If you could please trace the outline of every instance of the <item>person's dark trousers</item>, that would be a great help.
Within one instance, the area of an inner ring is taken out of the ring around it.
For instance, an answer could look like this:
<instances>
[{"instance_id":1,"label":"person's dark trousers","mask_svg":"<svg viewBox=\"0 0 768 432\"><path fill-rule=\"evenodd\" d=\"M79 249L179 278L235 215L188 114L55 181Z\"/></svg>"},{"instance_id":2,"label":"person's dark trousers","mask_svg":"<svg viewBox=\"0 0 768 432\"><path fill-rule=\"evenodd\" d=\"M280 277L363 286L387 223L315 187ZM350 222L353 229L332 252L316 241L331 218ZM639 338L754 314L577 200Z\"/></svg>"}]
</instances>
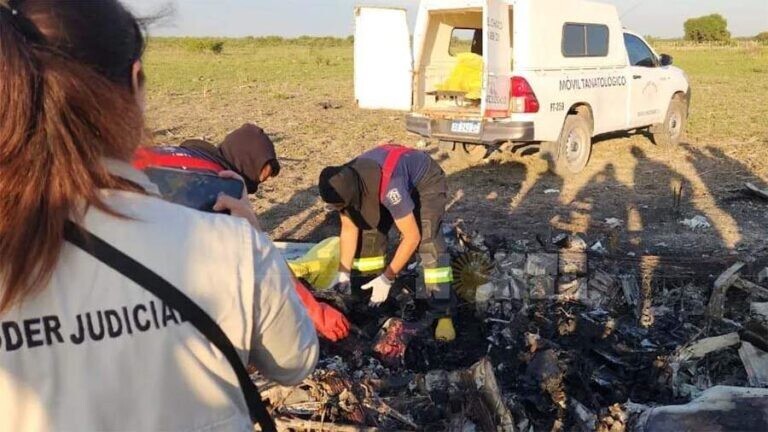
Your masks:
<instances>
[{"instance_id":1,"label":"person's dark trousers","mask_svg":"<svg viewBox=\"0 0 768 432\"><path fill-rule=\"evenodd\" d=\"M447 202L447 185L444 172L437 162L432 161L426 172L412 193L416 205L415 216L420 225L421 239L419 250L423 271L424 282L432 310L436 314L449 315L452 302L451 285L453 280L449 254L441 231ZM383 220L377 229L360 231L352 275L361 276L374 276L383 272L387 264L386 259L388 233L393 224L392 220L382 215Z\"/></svg>"},{"instance_id":2,"label":"person's dark trousers","mask_svg":"<svg viewBox=\"0 0 768 432\"><path fill-rule=\"evenodd\" d=\"M427 171L417 185L414 196L416 205L416 218L420 221L421 235L419 250L423 272L424 283L429 297L430 306L434 313L449 315L452 302L451 286L453 279L450 257L442 232L442 228L447 202L447 184L444 172L437 162L431 161Z\"/></svg>"},{"instance_id":3,"label":"person's dark trousers","mask_svg":"<svg viewBox=\"0 0 768 432\"><path fill-rule=\"evenodd\" d=\"M391 217L387 214L382 214L386 211L382 209L381 221L376 229L365 230L361 230L358 236L358 240L355 258L353 262L352 275L359 277L377 276L385 270L387 263L387 256L388 234L393 224Z\"/></svg>"}]
</instances>

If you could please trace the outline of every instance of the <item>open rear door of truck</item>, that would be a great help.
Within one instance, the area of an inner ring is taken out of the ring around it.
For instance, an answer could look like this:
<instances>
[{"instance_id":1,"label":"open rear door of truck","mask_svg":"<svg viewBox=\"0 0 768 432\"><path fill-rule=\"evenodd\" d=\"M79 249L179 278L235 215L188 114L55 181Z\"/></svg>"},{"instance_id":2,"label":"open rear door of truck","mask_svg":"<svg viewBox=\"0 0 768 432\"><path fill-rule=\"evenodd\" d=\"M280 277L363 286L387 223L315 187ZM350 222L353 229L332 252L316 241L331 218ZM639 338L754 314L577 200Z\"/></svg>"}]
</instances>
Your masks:
<instances>
[{"instance_id":1,"label":"open rear door of truck","mask_svg":"<svg viewBox=\"0 0 768 432\"><path fill-rule=\"evenodd\" d=\"M403 9L366 7L357 7L355 11L354 68L354 81L355 97L360 108L410 111L412 104L412 73L413 61L406 13Z\"/></svg>"},{"instance_id":2,"label":"open rear door of truck","mask_svg":"<svg viewBox=\"0 0 768 432\"><path fill-rule=\"evenodd\" d=\"M483 53L485 70L483 86L483 100L481 106L485 117L490 118L509 117L509 103L511 79L511 64L510 15L510 4L501 0L486 0L484 4L484 17L485 25L483 29L484 48Z\"/></svg>"}]
</instances>

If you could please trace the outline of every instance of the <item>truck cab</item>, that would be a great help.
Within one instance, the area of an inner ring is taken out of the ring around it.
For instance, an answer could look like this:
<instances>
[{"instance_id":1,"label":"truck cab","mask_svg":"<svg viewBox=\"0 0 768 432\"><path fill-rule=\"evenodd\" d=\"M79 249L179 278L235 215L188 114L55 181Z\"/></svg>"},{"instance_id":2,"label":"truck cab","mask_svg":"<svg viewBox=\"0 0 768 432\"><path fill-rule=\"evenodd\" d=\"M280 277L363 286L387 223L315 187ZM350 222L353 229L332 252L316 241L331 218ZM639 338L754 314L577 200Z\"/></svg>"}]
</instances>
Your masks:
<instances>
[{"instance_id":1,"label":"truck cab","mask_svg":"<svg viewBox=\"0 0 768 432\"><path fill-rule=\"evenodd\" d=\"M537 150L549 160L552 170L564 176L580 173L590 158L592 137L614 131L651 129L658 144L675 144L683 134L690 94L686 74L671 65L671 57L657 54L640 36L623 29L615 6L579 0L421 0L411 43L405 10L359 7L355 11L355 94L359 108L407 111L406 127L411 132L447 145L453 153L484 156L508 142L516 151Z\"/></svg>"}]
</instances>

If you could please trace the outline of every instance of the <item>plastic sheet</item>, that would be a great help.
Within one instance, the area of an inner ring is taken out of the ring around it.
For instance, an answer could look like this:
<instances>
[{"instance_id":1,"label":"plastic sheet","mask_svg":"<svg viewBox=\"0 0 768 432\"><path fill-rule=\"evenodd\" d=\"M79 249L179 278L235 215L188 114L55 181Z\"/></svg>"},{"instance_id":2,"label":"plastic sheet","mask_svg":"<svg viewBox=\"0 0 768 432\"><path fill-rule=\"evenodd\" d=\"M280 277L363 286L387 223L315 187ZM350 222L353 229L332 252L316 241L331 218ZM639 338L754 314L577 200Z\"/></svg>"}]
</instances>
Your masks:
<instances>
[{"instance_id":1,"label":"plastic sheet","mask_svg":"<svg viewBox=\"0 0 768 432\"><path fill-rule=\"evenodd\" d=\"M473 53L461 53L456 55L457 63L447 80L442 84L438 86L438 90L443 91L454 91L465 92L465 99L481 99L483 68L483 57Z\"/></svg>"},{"instance_id":2,"label":"plastic sheet","mask_svg":"<svg viewBox=\"0 0 768 432\"><path fill-rule=\"evenodd\" d=\"M340 257L339 241L339 237L331 237L324 240L311 248L305 255L300 258L288 261L288 265L296 276L309 282L314 289L322 291L332 288L331 284L337 275Z\"/></svg>"}]
</instances>

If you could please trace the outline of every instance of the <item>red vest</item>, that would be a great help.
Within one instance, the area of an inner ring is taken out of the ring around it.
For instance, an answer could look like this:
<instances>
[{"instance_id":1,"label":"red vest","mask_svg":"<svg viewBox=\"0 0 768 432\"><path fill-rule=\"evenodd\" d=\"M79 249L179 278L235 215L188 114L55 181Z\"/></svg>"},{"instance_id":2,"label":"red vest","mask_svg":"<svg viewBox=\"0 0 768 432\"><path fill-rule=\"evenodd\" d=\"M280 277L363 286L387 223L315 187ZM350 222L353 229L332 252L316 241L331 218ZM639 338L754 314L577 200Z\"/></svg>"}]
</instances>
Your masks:
<instances>
[{"instance_id":1,"label":"red vest","mask_svg":"<svg viewBox=\"0 0 768 432\"><path fill-rule=\"evenodd\" d=\"M216 173L220 172L226 169L226 168L211 160L185 153L171 153L154 151L152 147L139 147L135 153L132 165L139 170L143 170L149 167L168 168L173 168L189 170L193 170L212 171Z\"/></svg>"},{"instance_id":2,"label":"red vest","mask_svg":"<svg viewBox=\"0 0 768 432\"><path fill-rule=\"evenodd\" d=\"M388 150L388 153L384 161L382 168L382 172L379 189L379 198L381 202L384 202L386 192L397 164L404 154L414 151L413 149L396 144L384 144L379 147Z\"/></svg>"}]
</instances>

